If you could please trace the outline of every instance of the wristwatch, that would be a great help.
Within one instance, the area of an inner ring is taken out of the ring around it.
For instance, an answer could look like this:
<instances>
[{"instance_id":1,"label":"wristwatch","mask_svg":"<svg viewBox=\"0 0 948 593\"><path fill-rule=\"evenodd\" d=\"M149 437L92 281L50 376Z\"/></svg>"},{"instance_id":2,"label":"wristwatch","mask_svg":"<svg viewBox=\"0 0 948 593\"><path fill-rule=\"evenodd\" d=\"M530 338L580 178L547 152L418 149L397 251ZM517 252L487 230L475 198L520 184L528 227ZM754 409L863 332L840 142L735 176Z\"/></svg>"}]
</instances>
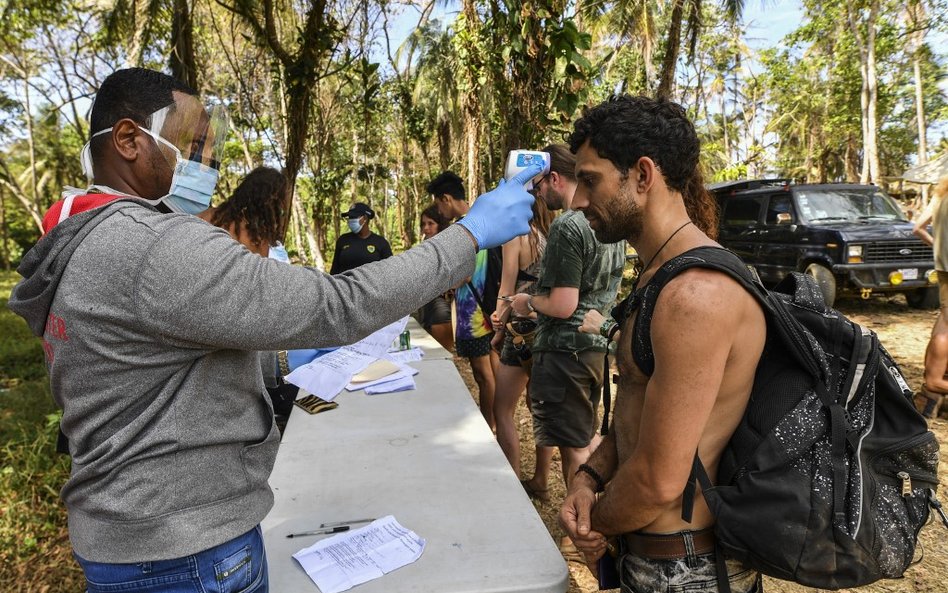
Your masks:
<instances>
[{"instance_id":1,"label":"wristwatch","mask_svg":"<svg viewBox=\"0 0 948 593\"><path fill-rule=\"evenodd\" d=\"M528 307L529 312L533 313L537 312L537 311L532 304L532 301L533 295L530 295L527 300L526 303L527 309Z\"/></svg>"}]
</instances>

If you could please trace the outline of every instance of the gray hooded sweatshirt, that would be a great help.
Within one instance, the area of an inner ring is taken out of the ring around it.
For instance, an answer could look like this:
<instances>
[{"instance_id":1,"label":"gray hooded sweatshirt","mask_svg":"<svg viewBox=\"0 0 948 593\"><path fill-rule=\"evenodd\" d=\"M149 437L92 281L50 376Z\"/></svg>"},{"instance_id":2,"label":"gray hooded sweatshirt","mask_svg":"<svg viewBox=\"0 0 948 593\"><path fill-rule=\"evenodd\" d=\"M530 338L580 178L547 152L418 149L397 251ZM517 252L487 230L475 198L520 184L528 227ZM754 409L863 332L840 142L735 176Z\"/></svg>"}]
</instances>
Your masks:
<instances>
[{"instance_id":1,"label":"gray hooded sweatshirt","mask_svg":"<svg viewBox=\"0 0 948 593\"><path fill-rule=\"evenodd\" d=\"M176 558L205 550L241 535L256 526L271 508L273 497L267 482L280 440L261 375L258 351L334 346L351 343L411 312L472 274L476 255L467 231L455 226L403 254L335 276L257 256L244 248L224 231L192 216L161 213L139 200L121 200L61 221L26 254L18 270L24 278L13 291L8 307L26 319L33 332L43 338L53 397L63 410L62 428L69 441L72 458L71 476L60 493L68 510L70 539L77 555L95 562L128 563Z\"/></svg>"}]
</instances>

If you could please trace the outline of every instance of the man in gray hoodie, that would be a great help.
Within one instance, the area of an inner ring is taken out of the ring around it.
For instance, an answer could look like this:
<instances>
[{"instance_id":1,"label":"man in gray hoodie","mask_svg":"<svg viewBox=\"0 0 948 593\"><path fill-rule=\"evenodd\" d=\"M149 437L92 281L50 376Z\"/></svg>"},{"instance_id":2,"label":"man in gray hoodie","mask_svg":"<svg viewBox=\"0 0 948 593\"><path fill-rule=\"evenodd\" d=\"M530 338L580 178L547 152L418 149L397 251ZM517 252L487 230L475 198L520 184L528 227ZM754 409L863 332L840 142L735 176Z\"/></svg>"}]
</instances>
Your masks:
<instances>
[{"instance_id":1,"label":"man in gray hoodie","mask_svg":"<svg viewBox=\"0 0 948 593\"><path fill-rule=\"evenodd\" d=\"M191 215L207 206L217 178L213 121L191 89L167 76L144 68L117 71L103 82L91 112L91 142L84 151L84 164L93 171L94 185L85 192L72 191L50 211L58 217L17 269L24 278L15 288L8 305L43 339L53 396L63 411L62 428L70 443L72 473L61 494L69 513L69 536L92 592L102 585L159 591L200 590L267 591L266 564L259 524L273 504L268 482L279 440L262 380L258 352L349 344L409 313L473 274L476 250L497 245L527 231L533 199L516 179L478 198L465 220L401 255L333 277L312 269L284 265L249 252L223 231Z\"/></svg>"}]
</instances>

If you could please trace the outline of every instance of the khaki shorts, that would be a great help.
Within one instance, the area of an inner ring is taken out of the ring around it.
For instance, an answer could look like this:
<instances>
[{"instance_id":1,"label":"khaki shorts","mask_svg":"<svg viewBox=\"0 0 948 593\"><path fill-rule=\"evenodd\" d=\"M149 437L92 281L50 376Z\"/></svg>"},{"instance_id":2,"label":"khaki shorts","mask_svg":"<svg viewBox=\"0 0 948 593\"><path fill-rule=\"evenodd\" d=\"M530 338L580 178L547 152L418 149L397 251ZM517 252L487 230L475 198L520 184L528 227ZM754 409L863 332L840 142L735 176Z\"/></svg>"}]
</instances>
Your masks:
<instances>
[{"instance_id":1,"label":"khaki shorts","mask_svg":"<svg viewBox=\"0 0 948 593\"><path fill-rule=\"evenodd\" d=\"M582 448L588 446L598 427L598 407L601 398L604 352L585 351L577 353L557 352L534 352L533 365L529 390L532 406L535 440L537 445Z\"/></svg>"},{"instance_id":2,"label":"khaki shorts","mask_svg":"<svg viewBox=\"0 0 948 593\"><path fill-rule=\"evenodd\" d=\"M939 290L939 303L941 308L948 307L948 272L940 271L936 271Z\"/></svg>"}]
</instances>

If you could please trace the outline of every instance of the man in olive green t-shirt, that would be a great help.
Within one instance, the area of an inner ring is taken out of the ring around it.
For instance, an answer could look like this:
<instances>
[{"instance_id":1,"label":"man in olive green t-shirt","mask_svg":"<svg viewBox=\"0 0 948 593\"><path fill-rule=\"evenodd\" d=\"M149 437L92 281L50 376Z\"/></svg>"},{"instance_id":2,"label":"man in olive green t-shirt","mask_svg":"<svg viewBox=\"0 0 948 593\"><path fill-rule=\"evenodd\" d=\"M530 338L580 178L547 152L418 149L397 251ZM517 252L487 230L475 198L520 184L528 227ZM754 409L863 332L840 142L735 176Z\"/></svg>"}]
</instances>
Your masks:
<instances>
[{"instance_id":1,"label":"man in olive green t-shirt","mask_svg":"<svg viewBox=\"0 0 948 593\"><path fill-rule=\"evenodd\" d=\"M543 149L551 154L551 172L536 184L535 192L552 209L566 209L551 225L534 296L519 293L512 301L514 313L524 316L536 311L538 319L538 328L532 349L534 360L529 388L536 444L540 446L557 446L561 452L564 480L568 480L591 453L591 444L597 429L597 413L603 381L603 356L608 343L604 337L577 331L589 309L608 310L615 301L625 262L625 242L605 244L598 242L583 213L569 209L577 183L574 175L575 157L564 145L552 145ZM543 488L547 485L534 482L531 486Z\"/></svg>"}]
</instances>

